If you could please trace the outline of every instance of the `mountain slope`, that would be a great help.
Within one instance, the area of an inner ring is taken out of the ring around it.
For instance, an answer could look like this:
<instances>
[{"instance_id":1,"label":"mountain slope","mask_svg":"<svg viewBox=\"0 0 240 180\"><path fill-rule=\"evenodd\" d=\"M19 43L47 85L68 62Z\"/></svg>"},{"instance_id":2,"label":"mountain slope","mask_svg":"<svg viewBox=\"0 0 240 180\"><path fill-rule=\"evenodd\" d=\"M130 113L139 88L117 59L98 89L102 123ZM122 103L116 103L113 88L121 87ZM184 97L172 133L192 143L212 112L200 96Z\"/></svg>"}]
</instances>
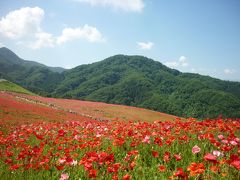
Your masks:
<instances>
[{"instance_id":1,"label":"mountain slope","mask_svg":"<svg viewBox=\"0 0 240 180\"><path fill-rule=\"evenodd\" d=\"M0 48L0 78L3 78L11 81L21 85L26 88L30 90L41 94L46 95L53 91L56 87L58 82L60 82L63 78L59 71L62 72L65 70L63 68L59 68L49 67L39 63L32 61L27 61L20 58L14 53L8 49L3 47L4 48Z\"/></svg>"},{"instance_id":2,"label":"mountain slope","mask_svg":"<svg viewBox=\"0 0 240 180\"><path fill-rule=\"evenodd\" d=\"M54 72L45 67L34 66L12 63L9 65L10 60L6 62L0 52L0 72L4 78L17 83L29 89L34 92L49 96L96 101L142 107L184 117L213 118L221 114L226 117L240 117L240 83L236 82L224 81L207 76L203 76L198 74L186 73L182 73L176 70L168 68L159 62L142 56L132 56L118 55L110 57L102 61L87 65L81 65L75 68L60 73ZM12 56L10 59L16 61L16 57Z\"/></svg>"}]
</instances>

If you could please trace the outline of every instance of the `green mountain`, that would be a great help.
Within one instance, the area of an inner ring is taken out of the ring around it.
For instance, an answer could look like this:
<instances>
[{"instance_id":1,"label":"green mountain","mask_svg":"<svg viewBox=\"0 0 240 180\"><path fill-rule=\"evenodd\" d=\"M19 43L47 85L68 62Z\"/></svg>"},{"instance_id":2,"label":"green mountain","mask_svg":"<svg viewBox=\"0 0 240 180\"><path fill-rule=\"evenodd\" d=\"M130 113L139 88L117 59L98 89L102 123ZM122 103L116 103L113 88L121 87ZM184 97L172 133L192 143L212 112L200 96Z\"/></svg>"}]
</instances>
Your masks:
<instances>
[{"instance_id":1,"label":"green mountain","mask_svg":"<svg viewBox=\"0 0 240 180\"><path fill-rule=\"evenodd\" d=\"M224 81L206 76L188 73L182 73L176 70L168 68L159 62L140 56L130 56L118 55L106 59L102 61L88 65L82 65L64 72L65 79L59 84L57 89L52 93L57 97L78 98L88 100L97 101L143 107L184 117L196 117L200 118L207 117L215 117L221 114L227 117L240 117L240 82L234 82Z\"/></svg>"},{"instance_id":2,"label":"green mountain","mask_svg":"<svg viewBox=\"0 0 240 180\"><path fill-rule=\"evenodd\" d=\"M15 92L27 94L31 95L35 95L35 94L20 86L14 83L8 81L4 79L0 79L0 91L6 91Z\"/></svg>"},{"instance_id":3,"label":"green mountain","mask_svg":"<svg viewBox=\"0 0 240 180\"><path fill-rule=\"evenodd\" d=\"M47 95L51 93L57 86L58 83L63 80L63 76L60 74L65 70L62 68L49 67L39 63L32 61L27 61L20 58L14 53L8 49L4 47L0 49L0 78L3 78L21 85L22 86L32 91L43 95Z\"/></svg>"},{"instance_id":4,"label":"green mountain","mask_svg":"<svg viewBox=\"0 0 240 180\"><path fill-rule=\"evenodd\" d=\"M61 73L54 72L46 67L43 69L35 66L27 69L34 69L27 71L28 76L23 75L14 69L9 69L8 73L3 74L8 76L14 82L18 82L22 85L37 93L41 93L49 96L58 97L71 98L119 104L142 107L185 117L211 118L216 117L221 114L225 117L240 117L240 83L236 82L224 81L207 76L203 76L198 74L186 73L182 73L176 70L168 68L159 62L142 56L134 56L116 55L99 62L87 65L81 65L70 70L66 70ZM1 61L2 58L0 52L0 65L4 62ZM26 66L21 66L21 68L26 68Z\"/></svg>"}]
</instances>

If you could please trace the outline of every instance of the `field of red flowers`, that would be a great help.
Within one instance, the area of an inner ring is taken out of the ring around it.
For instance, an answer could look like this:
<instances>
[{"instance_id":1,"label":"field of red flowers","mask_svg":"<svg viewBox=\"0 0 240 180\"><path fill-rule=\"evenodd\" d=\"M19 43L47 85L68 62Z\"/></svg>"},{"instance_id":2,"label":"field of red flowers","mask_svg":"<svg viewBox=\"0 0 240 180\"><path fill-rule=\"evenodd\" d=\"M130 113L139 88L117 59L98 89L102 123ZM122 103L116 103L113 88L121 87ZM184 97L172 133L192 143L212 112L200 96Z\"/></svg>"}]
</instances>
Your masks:
<instances>
[{"instance_id":1,"label":"field of red flowers","mask_svg":"<svg viewBox=\"0 0 240 180\"><path fill-rule=\"evenodd\" d=\"M108 104L100 102L94 102L77 100L69 99L63 99L49 98L38 96L33 96L25 94L18 94L12 93L12 95L16 95L20 97L33 100L38 102L42 102L46 104L51 104L56 106L62 109L69 110L85 116L89 116L93 117L97 119L120 120L136 120L152 122L159 119L164 120L175 120L176 116L170 115L165 113L157 112L141 108L125 106L122 105Z\"/></svg>"},{"instance_id":2,"label":"field of red flowers","mask_svg":"<svg viewBox=\"0 0 240 180\"><path fill-rule=\"evenodd\" d=\"M174 120L159 120L152 122L148 122L136 120L116 120L100 121L56 108L24 101L6 93L0 93L0 179L58 179L62 180L73 179L86 179L90 178L101 179L178 179L240 179L240 119L224 119L220 118L212 120L207 120L199 121L195 119L183 119L177 118Z\"/></svg>"}]
</instances>

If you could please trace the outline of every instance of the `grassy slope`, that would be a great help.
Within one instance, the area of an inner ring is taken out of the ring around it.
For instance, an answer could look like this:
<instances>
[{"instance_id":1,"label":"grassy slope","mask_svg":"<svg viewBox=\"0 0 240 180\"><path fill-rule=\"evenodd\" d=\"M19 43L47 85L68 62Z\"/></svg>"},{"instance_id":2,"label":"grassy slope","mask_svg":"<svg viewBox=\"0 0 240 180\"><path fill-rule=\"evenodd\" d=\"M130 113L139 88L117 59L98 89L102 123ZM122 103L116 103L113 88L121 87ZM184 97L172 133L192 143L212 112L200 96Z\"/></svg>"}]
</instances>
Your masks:
<instances>
[{"instance_id":1,"label":"grassy slope","mask_svg":"<svg viewBox=\"0 0 240 180\"><path fill-rule=\"evenodd\" d=\"M15 92L27 94L33 95L35 94L31 92L16 84L2 79L0 79L0 91L6 91Z\"/></svg>"}]
</instances>

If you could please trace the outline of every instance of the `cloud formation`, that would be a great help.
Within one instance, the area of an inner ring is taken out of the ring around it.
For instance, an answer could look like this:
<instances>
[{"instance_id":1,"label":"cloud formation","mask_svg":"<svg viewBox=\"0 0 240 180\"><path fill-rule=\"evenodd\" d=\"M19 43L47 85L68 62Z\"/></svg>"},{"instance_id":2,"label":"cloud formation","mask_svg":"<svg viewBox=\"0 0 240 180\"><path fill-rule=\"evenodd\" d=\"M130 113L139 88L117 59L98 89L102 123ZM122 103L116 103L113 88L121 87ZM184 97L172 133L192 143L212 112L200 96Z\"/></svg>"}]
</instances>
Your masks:
<instances>
[{"instance_id":1,"label":"cloud formation","mask_svg":"<svg viewBox=\"0 0 240 180\"><path fill-rule=\"evenodd\" d=\"M33 49L39 49L45 47L54 47L56 43L55 44L55 39L52 34L51 34L44 32L40 32L42 33L37 33L35 34L36 40L34 43L32 43L30 47Z\"/></svg>"},{"instance_id":2,"label":"cloud formation","mask_svg":"<svg viewBox=\"0 0 240 180\"><path fill-rule=\"evenodd\" d=\"M177 60L179 61L169 61L164 63L165 65L171 68L184 68L189 66L188 61L187 63L187 58L184 56L179 56L181 57Z\"/></svg>"},{"instance_id":3,"label":"cloud formation","mask_svg":"<svg viewBox=\"0 0 240 180\"><path fill-rule=\"evenodd\" d=\"M154 43L152 42L138 42L137 45L138 45L140 49L145 50L149 50L153 47Z\"/></svg>"},{"instance_id":4,"label":"cloud formation","mask_svg":"<svg viewBox=\"0 0 240 180\"><path fill-rule=\"evenodd\" d=\"M31 8L29 7L25 7L18 10L13 11L9 12L6 16L1 18L0 23L0 34L8 38L13 39L21 38L22 37L30 35L28 34L33 34L41 31L41 29L40 25L42 20L44 16L44 10L38 7Z\"/></svg>"},{"instance_id":5,"label":"cloud formation","mask_svg":"<svg viewBox=\"0 0 240 180\"><path fill-rule=\"evenodd\" d=\"M142 11L144 7L144 3L143 0L75 0L73 1L88 3L92 5L93 6L99 6L110 7L114 9L121 10L129 12L140 12Z\"/></svg>"},{"instance_id":6,"label":"cloud formation","mask_svg":"<svg viewBox=\"0 0 240 180\"><path fill-rule=\"evenodd\" d=\"M102 35L98 29L94 27L90 26L86 24L82 27L74 28L64 28L61 36L57 37L57 44L59 44L59 45L71 40L80 39L85 39L89 41L90 42L101 42L105 41Z\"/></svg>"},{"instance_id":7,"label":"cloud formation","mask_svg":"<svg viewBox=\"0 0 240 180\"><path fill-rule=\"evenodd\" d=\"M95 27L90 26L86 24L82 27L74 28L67 27L62 30L62 34L59 36L55 36L52 34L44 31L41 27L41 23L43 19L45 14L44 10L38 7L25 7L20 9L9 12L6 16L1 18L0 23L0 35L6 38L15 40L18 39L17 43L21 42L21 44L28 44L27 46L33 49L38 49L46 47L54 47L57 45L61 45L71 40L81 39L85 39L90 42L101 42L105 41L100 31Z\"/></svg>"}]
</instances>

